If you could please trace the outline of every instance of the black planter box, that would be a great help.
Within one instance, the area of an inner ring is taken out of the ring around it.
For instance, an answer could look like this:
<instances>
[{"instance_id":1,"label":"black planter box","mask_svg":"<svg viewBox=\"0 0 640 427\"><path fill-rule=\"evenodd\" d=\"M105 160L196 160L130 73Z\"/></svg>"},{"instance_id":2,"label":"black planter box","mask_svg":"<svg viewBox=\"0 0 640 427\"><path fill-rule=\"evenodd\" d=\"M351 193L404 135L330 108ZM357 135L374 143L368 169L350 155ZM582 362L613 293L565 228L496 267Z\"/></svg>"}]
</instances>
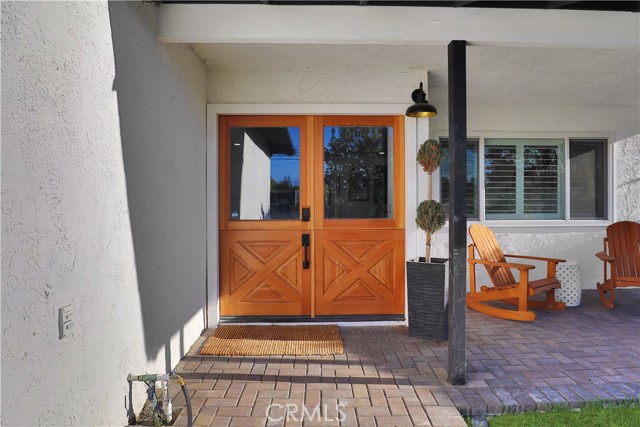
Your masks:
<instances>
[{"instance_id":1,"label":"black planter box","mask_svg":"<svg viewBox=\"0 0 640 427\"><path fill-rule=\"evenodd\" d=\"M431 263L421 262L414 259L407 262L408 331L409 336L432 340L443 341L448 340L448 317L447 313L448 281L448 259L440 258L431 258ZM420 259L424 262L424 256Z\"/></svg>"}]
</instances>

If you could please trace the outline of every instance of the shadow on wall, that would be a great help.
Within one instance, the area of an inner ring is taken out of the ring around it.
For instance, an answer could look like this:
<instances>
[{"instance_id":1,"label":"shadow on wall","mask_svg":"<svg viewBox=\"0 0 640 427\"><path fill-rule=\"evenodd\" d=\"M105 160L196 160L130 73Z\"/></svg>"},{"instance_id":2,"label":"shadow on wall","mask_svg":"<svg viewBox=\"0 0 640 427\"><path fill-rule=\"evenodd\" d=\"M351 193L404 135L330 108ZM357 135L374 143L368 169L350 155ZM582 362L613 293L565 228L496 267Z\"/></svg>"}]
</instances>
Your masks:
<instances>
[{"instance_id":1,"label":"shadow on wall","mask_svg":"<svg viewBox=\"0 0 640 427\"><path fill-rule=\"evenodd\" d=\"M206 206L205 202L206 72L204 66L191 49L184 46L163 45L155 40L157 15L156 6L139 2L108 2L116 70L113 88L117 93L121 137L128 196L128 204L134 245L147 359L152 361L163 357L167 371L171 370L192 343L185 340L185 325L198 314L196 326L205 327L203 307L206 303ZM178 332L178 344L171 348L171 339ZM165 354L158 353L164 348Z\"/></svg>"}]
</instances>

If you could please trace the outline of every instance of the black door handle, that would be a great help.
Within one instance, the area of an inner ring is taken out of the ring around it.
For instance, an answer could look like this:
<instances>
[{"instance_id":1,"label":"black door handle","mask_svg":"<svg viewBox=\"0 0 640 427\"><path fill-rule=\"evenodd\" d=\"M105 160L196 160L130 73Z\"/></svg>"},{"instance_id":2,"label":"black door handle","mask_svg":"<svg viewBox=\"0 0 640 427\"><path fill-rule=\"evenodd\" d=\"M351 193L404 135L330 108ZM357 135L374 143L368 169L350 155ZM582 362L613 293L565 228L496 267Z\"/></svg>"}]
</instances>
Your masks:
<instances>
[{"instance_id":1,"label":"black door handle","mask_svg":"<svg viewBox=\"0 0 640 427\"><path fill-rule=\"evenodd\" d=\"M304 249L304 252L303 269L308 269L310 266L310 262L308 258L308 251L310 244L310 235L308 234L302 234L302 245Z\"/></svg>"}]
</instances>

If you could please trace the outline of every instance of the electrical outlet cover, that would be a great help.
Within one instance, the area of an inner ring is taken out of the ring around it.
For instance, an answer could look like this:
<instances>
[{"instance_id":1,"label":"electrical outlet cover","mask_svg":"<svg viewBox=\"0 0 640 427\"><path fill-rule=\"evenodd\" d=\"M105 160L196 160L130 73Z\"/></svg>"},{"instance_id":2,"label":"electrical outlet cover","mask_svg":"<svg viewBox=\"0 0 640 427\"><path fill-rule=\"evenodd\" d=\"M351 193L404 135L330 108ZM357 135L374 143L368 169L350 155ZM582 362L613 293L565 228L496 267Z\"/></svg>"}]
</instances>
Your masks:
<instances>
[{"instance_id":1,"label":"electrical outlet cover","mask_svg":"<svg viewBox=\"0 0 640 427\"><path fill-rule=\"evenodd\" d=\"M59 328L59 339L67 338L73 336L74 324L73 320L73 316L74 312L71 305L67 305L59 308L58 324Z\"/></svg>"}]
</instances>

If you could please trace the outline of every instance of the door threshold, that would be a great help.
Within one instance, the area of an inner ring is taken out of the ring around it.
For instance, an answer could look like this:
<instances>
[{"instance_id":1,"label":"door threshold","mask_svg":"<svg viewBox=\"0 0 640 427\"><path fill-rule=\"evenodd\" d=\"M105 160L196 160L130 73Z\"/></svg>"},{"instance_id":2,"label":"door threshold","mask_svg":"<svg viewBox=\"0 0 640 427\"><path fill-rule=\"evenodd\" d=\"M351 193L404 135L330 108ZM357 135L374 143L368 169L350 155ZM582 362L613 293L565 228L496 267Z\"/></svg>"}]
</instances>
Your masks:
<instances>
[{"instance_id":1,"label":"door threshold","mask_svg":"<svg viewBox=\"0 0 640 427\"><path fill-rule=\"evenodd\" d=\"M317 316L313 318L309 316L222 316L219 321L220 324L251 323L329 323L380 322L405 322L405 316L401 314L399 315L355 315L333 316Z\"/></svg>"}]
</instances>

